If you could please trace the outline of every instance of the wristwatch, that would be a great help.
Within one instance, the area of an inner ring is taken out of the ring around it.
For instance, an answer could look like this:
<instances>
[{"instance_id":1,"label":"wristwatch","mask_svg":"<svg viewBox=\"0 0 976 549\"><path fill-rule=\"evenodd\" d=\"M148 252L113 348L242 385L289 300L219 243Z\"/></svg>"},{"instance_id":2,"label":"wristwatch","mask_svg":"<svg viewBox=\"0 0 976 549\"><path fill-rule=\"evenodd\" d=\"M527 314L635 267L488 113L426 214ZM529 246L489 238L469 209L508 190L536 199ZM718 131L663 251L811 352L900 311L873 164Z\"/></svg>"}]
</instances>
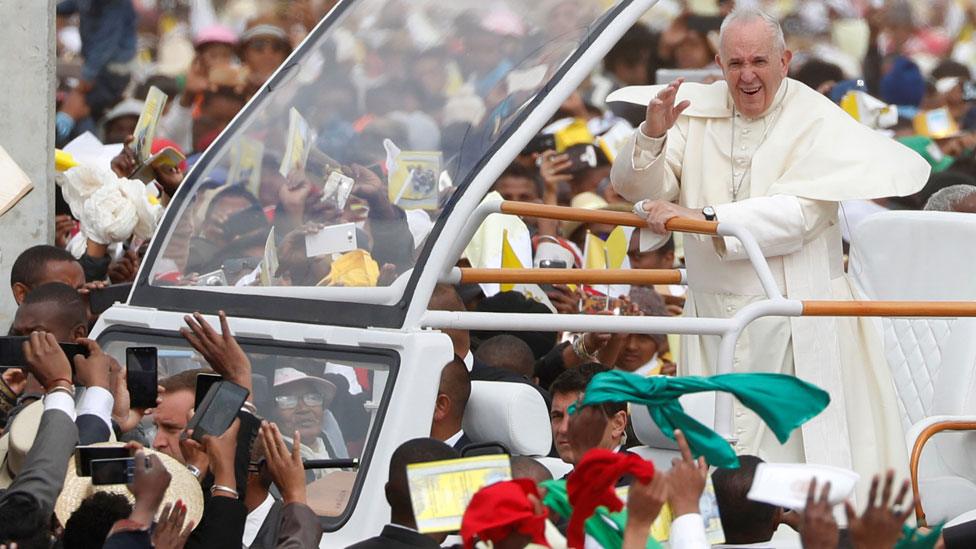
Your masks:
<instances>
[{"instance_id":1,"label":"wristwatch","mask_svg":"<svg viewBox=\"0 0 976 549\"><path fill-rule=\"evenodd\" d=\"M702 210L703 215L707 221L717 221L717 215L715 209L711 206L705 206Z\"/></svg>"}]
</instances>

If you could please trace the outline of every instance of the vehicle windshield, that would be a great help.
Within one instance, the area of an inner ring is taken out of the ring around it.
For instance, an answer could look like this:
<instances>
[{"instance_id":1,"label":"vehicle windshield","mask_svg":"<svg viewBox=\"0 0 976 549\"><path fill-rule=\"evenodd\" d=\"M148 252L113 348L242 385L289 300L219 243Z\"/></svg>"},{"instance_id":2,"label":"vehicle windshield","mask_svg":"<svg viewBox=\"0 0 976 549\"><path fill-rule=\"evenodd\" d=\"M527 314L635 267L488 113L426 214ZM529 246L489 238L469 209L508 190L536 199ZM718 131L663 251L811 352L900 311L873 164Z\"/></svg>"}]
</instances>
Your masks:
<instances>
[{"instance_id":1,"label":"vehicle windshield","mask_svg":"<svg viewBox=\"0 0 976 549\"><path fill-rule=\"evenodd\" d=\"M422 1L361 0L341 3L330 16L333 24L316 30L199 161L168 213L161 247L155 253L147 283L151 286L255 294L294 295L282 287L310 287L297 295L318 299L393 304L401 300L406 281L444 207L520 116L521 111L545 86L605 12L608 2L600 0L497 1ZM349 288L357 288L354 299L338 297Z\"/></svg>"},{"instance_id":2,"label":"vehicle windshield","mask_svg":"<svg viewBox=\"0 0 976 549\"><path fill-rule=\"evenodd\" d=\"M290 445L297 430L300 434L303 460L333 460L351 458L361 460L356 467L340 463L333 467L308 470L306 475L310 507L323 518L325 527L338 526L347 510L351 510L358 496L360 473L368 464L368 451L381 420L392 382L390 378L396 359L393 354L317 349L310 345L294 346L241 341L252 365L253 400L259 416L275 423ZM166 390L157 408L143 419L139 427L126 436L179 459L180 454L179 437L188 420L187 415L173 413L187 408L191 397L196 397L198 374L212 373L205 359L178 336L125 334L109 331L101 339L106 352L125 365L126 347L155 346L158 354L158 376ZM257 474L263 453L261 444L255 444L251 459L251 471Z\"/></svg>"}]
</instances>

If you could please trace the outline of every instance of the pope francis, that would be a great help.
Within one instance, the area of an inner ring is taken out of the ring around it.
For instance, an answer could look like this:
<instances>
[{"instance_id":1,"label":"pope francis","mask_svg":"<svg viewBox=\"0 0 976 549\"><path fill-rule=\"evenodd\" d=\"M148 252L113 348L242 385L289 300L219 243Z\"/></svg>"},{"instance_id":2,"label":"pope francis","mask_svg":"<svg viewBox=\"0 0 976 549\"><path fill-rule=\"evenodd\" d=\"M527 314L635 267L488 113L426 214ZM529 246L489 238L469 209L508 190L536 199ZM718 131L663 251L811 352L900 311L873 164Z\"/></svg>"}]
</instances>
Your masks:
<instances>
[{"instance_id":1,"label":"pope francis","mask_svg":"<svg viewBox=\"0 0 976 549\"><path fill-rule=\"evenodd\" d=\"M667 86L625 88L608 98L647 105L646 118L614 162L611 181L618 194L637 203L634 210L646 216L651 231L664 234L666 220L678 216L734 223L749 229L758 241L782 292L792 299L851 299L852 289L843 267L838 201L911 194L927 181L929 165L913 151L861 125L823 96L787 76L791 58L777 20L756 9L738 9L725 18L720 33L719 63L726 80L707 85L675 82ZM865 318L769 318L753 321L737 343L734 365L735 372L776 372L796 375L829 391L832 404L782 445L757 417L737 403L732 415L738 453L756 453L770 461L822 463L856 470L866 479L890 466L907 475L907 452L891 380L877 339ZM707 317L727 317L764 295L740 242L731 238L687 237L684 242L690 292L685 315ZM683 337L680 374L713 375L719 340L713 337Z\"/></svg>"}]
</instances>

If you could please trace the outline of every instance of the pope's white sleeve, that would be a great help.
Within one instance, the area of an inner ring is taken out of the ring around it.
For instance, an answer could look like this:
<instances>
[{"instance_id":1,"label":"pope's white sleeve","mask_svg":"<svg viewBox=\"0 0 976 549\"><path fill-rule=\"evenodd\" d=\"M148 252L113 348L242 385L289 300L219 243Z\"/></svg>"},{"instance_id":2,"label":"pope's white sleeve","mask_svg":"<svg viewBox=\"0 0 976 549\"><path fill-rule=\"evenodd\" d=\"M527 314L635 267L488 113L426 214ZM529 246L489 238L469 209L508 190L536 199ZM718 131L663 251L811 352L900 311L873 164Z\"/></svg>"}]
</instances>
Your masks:
<instances>
[{"instance_id":1,"label":"pope's white sleeve","mask_svg":"<svg viewBox=\"0 0 976 549\"><path fill-rule=\"evenodd\" d=\"M690 513L679 516L672 522L670 532L669 543L670 549L706 549L710 547L701 515L697 513Z\"/></svg>"},{"instance_id":2,"label":"pope's white sleeve","mask_svg":"<svg viewBox=\"0 0 976 549\"><path fill-rule=\"evenodd\" d=\"M767 197L756 197L732 203L714 206L719 223L732 223L747 228L758 242L764 256L773 257L785 255L796 252L814 235L819 233L835 216L837 206L835 202L819 201L787 195L776 195ZM725 260L739 260L748 259L745 250L738 238L726 237L722 239L714 239L716 252Z\"/></svg>"},{"instance_id":3,"label":"pope's white sleeve","mask_svg":"<svg viewBox=\"0 0 976 549\"><path fill-rule=\"evenodd\" d=\"M681 167L684 145L684 137L678 124L674 126L664 137L652 138L643 133L643 123L627 141L618 154L611 170L611 182L616 192L629 201L634 202L645 199L655 199L673 201L678 197Z\"/></svg>"}]
</instances>

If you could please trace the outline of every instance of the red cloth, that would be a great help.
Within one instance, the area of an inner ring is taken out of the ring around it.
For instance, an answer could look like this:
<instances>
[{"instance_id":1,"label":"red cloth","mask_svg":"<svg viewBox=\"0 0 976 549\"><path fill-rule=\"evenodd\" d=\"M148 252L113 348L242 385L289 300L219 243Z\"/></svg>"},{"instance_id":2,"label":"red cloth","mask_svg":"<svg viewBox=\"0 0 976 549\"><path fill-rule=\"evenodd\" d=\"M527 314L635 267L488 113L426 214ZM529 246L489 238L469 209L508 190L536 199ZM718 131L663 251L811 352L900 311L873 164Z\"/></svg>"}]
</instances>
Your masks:
<instances>
[{"instance_id":1,"label":"red cloth","mask_svg":"<svg viewBox=\"0 0 976 549\"><path fill-rule=\"evenodd\" d=\"M567 543L570 548L583 548L585 539L584 522L592 516L599 506L605 506L612 512L620 511L623 507L623 503L615 493L615 487L620 478L626 474L632 475L643 483L649 482L655 474L653 463L633 454L596 448L587 452L571 473L567 480L567 493L573 509L567 532Z\"/></svg>"},{"instance_id":2,"label":"red cloth","mask_svg":"<svg viewBox=\"0 0 976 549\"><path fill-rule=\"evenodd\" d=\"M536 516L534 504L528 499L528 495L540 498L535 482L529 479L518 479L492 484L481 489L473 496L466 509L462 518L461 535L465 549L473 548L476 540L498 543L516 532L530 536L533 543L549 547L545 534L545 522L549 513L543 508L542 514Z\"/></svg>"}]
</instances>

